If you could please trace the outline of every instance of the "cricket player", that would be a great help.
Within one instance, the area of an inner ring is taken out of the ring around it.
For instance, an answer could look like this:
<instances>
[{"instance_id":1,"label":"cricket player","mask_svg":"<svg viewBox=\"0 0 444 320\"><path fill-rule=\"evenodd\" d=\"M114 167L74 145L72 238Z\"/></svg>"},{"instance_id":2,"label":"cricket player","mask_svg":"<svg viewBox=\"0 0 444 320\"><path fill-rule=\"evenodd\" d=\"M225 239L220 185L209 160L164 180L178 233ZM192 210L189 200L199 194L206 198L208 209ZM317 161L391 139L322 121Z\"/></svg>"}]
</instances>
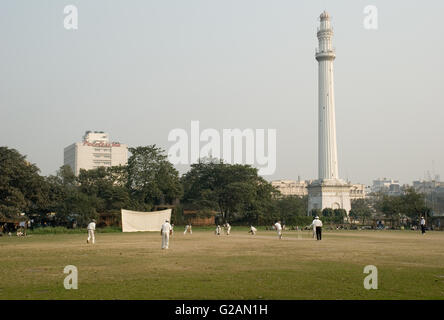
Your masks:
<instances>
[{"instance_id":1,"label":"cricket player","mask_svg":"<svg viewBox=\"0 0 444 320\"><path fill-rule=\"evenodd\" d=\"M185 226L184 236L188 231L191 235L192 233L192 228L191 224L189 224Z\"/></svg>"},{"instance_id":2,"label":"cricket player","mask_svg":"<svg viewBox=\"0 0 444 320\"><path fill-rule=\"evenodd\" d=\"M230 234L231 226L228 222L224 225L224 229L227 236L228 235Z\"/></svg>"},{"instance_id":3,"label":"cricket player","mask_svg":"<svg viewBox=\"0 0 444 320\"><path fill-rule=\"evenodd\" d=\"M162 249L168 249L169 245L169 237L172 232L172 228L168 220L165 220L165 222L162 226L161 228L162 244Z\"/></svg>"},{"instance_id":4,"label":"cricket player","mask_svg":"<svg viewBox=\"0 0 444 320\"><path fill-rule=\"evenodd\" d=\"M282 238L282 230L281 221L277 221L274 226L277 232L279 240L283 239Z\"/></svg>"},{"instance_id":5,"label":"cricket player","mask_svg":"<svg viewBox=\"0 0 444 320\"><path fill-rule=\"evenodd\" d=\"M420 222L421 230L422 234L425 234L426 230L424 229L426 229L426 225L425 225L426 223L424 218L422 215Z\"/></svg>"},{"instance_id":6,"label":"cricket player","mask_svg":"<svg viewBox=\"0 0 444 320\"><path fill-rule=\"evenodd\" d=\"M316 234L316 238L317 240L321 240L322 238L322 226L323 226L322 222L317 215L310 226L314 226L313 227L315 230Z\"/></svg>"},{"instance_id":7,"label":"cricket player","mask_svg":"<svg viewBox=\"0 0 444 320\"><path fill-rule=\"evenodd\" d=\"M95 235L96 221L95 219L91 219L93 220L88 224L87 228L88 234L87 243L90 243L90 240L93 245L95 242Z\"/></svg>"},{"instance_id":8,"label":"cricket player","mask_svg":"<svg viewBox=\"0 0 444 320\"><path fill-rule=\"evenodd\" d=\"M216 235L220 235L221 229L220 225L217 225L215 232Z\"/></svg>"},{"instance_id":9,"label":"cricket player","mask_svg":"<svg viewBox=\"0 0 444 320\"><path fill-rule=\"evenodd\" d=\"M250 229L249 233L252 233L250 234L255 235L257 231L257 229L255 227L251 226L250 225Z\"/></svg>"}]
</instances>

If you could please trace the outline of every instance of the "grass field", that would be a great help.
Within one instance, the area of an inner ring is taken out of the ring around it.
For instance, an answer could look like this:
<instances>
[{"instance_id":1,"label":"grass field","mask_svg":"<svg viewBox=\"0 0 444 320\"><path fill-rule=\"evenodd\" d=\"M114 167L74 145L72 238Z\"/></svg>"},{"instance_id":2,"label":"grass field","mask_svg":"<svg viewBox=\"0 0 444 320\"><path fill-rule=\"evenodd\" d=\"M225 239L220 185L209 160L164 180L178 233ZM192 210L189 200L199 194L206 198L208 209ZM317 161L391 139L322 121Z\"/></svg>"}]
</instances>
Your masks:
<instances>
[{"instance_id":1,"label":"grass field","mask_svg":"<svg viewBox=\"0 0 444 320\"><path fill-rule=\"evenodd\" d=\"M176 231L170 242L170 250L160 250L161 238L159 233L97 233L95 245L87 245L86 234L31 235L25 238L13 237L0 237L0 299L444 299L444 232L429 232L424 236L414 231L336 231L324 232L323 241L314 241L308 231L288 231L284 233L284 239L279 241L274 231L259 231L256 236L249 235L246 228L233 228L231 236L216 236L212 230L194 229L192 235L183 235L182 228L176 227ZM78 269L78 290L64 290L63 281L66 276L63 272L65 265L75 265ZM363 281L366 276L363 272L365 265L375 265L378 269L378 290L364 290Z\"/></svg>"}]
</instances>

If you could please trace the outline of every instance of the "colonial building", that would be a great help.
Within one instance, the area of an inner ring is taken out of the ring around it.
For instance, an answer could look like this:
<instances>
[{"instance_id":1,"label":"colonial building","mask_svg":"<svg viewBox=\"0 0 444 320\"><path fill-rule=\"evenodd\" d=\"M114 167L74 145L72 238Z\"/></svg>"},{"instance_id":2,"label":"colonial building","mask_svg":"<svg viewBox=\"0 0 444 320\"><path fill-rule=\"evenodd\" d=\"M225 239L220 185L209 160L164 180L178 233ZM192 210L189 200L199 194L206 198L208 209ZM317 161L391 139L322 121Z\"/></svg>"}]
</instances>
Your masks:
<instances>
[{"instance_id":1,"label":"colonial building","mask_svg":"<svg viewBox=\"0 0 444 320\"><path fill-rule=\"evenodd\" d=\"M271 182L272 186L279 190L280 191L282 196L300 196L300 197L304 196L308 194L307 187L307 182L298 180L299 181L289 180L277 180Z\"/></svg>"}]
</instances>

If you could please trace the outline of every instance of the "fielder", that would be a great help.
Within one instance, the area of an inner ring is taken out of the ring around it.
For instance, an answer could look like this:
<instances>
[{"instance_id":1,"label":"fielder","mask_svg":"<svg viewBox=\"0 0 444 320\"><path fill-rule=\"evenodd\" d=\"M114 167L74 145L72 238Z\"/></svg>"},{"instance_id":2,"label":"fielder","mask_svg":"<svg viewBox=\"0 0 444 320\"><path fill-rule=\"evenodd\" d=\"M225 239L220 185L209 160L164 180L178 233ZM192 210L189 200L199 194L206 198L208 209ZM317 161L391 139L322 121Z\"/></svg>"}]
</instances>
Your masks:
<instances>
[{"instance_id":1,"label":"fielder","mask_svg":"<svg viewBox=\"0 0 444 320\"><path fill-rule=\"evenodd\" d=\"M217 225L215 232L215 234L219 236L221 231L221 229L220 225Z\"/></svg>"},{"instance_id":2,"label":"fielder","mask_svg":"<svg viewBox=\"0 0 444 320\"><path fill-rule=\"evenodd\" d=\"M88 234L87 243L91 243L89 242L91 241L93 245L95 242L95 236L96 220L94 219L91 220L93 221L89 223L87 227Z\"/></svg>"},{"instance_id":3,"label":"fielder","mask_svg":"<svg viewBox=\"0 0 444 320\"><path fill-rule=\"evenodd\" d=\"M250 234L255 235L257 231L257 229L255 227L251 226L250 225L250 229L249 233L252 233Z\"/></svg>"},{"instance_id":4,"label":"fielder","mask_svg":"<svg viewBox=\"0 0 444 320\"><path fill-rule=\"evenodd\" d=\"M224 230L226 234L227 235L229 235L230 234L231 226L228 222L224 225Z\"/></svg>"},{"instance_id":5,"label":"fielder","mask_svg":"<svg viewBox=\"0 0 444 320\"><path fill-rule=\"evenodd\" d=\"M185 227L184 236L188 231L191 235L192 233L192 228L191 224L187 225Z\"/></svg>"},{"instance_id":6,"label":"fielder","mask_svg":"<svg viewBox=\"0 0 444 320\"><path fill-rule=\"evenodd\" d=\"M282 238L282 227L280 221L277 221L274 226L277 232L279 240L283 239Z\"/></svg>"},{"instance_id":7,"label":"fielder","mask_svg":"<svg viewBox=\"0 0 444 320\"><path fill-rule=\"evenodd\" d=\"M161 228L162 244L162 249L168 249L169 245L169 237L172 232L172 227L167 219L165 222L162 226Z\"/></svg>"}]
</instances>

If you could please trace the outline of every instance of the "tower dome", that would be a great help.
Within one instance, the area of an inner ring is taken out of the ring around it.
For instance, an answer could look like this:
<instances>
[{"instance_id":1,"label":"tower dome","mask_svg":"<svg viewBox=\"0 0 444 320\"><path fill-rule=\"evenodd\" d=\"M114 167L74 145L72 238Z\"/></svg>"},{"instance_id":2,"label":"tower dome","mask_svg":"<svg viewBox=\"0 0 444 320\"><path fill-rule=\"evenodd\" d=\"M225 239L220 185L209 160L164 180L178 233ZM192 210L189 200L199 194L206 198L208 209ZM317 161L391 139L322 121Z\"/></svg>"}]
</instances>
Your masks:
<instances>
[{"instance_id":1,"label":"tower dome","mask_svg":"<svg viewBox=\"0 0 444 320\"><path fill-rule=\"evenodd\" d=\"M321 14L320 17L321 20L326 20L330 19L330 17L329 13L324 10Z\"/></svg>"}]
</instances>

